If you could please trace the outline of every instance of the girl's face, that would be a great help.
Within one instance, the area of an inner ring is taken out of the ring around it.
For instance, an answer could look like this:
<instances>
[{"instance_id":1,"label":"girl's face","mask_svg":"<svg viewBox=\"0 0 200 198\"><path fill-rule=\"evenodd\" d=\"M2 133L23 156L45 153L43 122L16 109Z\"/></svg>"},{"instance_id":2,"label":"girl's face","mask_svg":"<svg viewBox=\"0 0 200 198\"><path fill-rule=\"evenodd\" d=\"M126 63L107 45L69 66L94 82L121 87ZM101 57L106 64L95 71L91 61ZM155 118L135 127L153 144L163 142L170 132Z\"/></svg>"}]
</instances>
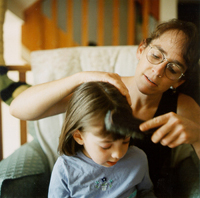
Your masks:
<instances>
[{"instance_id":1,"label":"girl's face","mask_svg":"<svg viewBox=\"0 0 200 198\"><path fill-rule=\"evenodd\" d=\"M78 131L74 132L79 134L79 138L81 138L81 141L76 139L74 135L74 137L76 141L84 146L83 152L86 156L90 158L96 163L103 166L108 167L115 165L121 158L123 158L127 151L129 146L130 138L130 137L125 139L121 139L113 141L112 138L103 138L97 135L102 129L102 127L88 127L86 132L82 133Z\"/></svg>"},{"instance_id":2,"label":"girl's face","mask_svg":"<svg viewBox=\"0 0 200 198\"><path fill-rule=\"evenodd\" d=\"M182 65L182 71L185 72L187 68L186 67L184 63L184 60L181 54L182 54L182 48L183 42L185 38L184 34L181 32L177 33L177 31L172 31L172 30L166 32L156 39L151 42L151 46L153 46L160 50L164 55L167 60L166 60L161 63L156 65L151 63L147 60L147 54L150 48L149 46L145 48L143 45L139 46L137 53L137 57L139 61L136 71L135 76L136 83L139 90L143 93L148 95L155 94L161 94L170 88L170 86L173 86L173 88L176 88L182 84L185 81L180 79L178 80L171 80L166 77L165 72L165 68L168 62L176 63L177 64Z\"/></svg>"}]
</instances>

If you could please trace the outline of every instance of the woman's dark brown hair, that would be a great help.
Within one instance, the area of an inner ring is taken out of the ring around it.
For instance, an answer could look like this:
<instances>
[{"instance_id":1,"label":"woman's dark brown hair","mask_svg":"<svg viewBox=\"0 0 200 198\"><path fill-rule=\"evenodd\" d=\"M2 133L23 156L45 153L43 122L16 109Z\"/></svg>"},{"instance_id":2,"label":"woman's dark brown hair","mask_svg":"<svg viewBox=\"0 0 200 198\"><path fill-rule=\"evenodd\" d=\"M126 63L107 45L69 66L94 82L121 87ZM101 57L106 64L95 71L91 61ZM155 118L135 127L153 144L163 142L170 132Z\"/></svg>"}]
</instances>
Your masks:
<instances>
[{"instance_id":1,"label":"woman's dark brown hair","mask_svg":"<svg viewBox=\"0 0 200 198\"><path fill-rule=\"evenodd\" d=\"M123 110L121 116L124 116L125 113L127 117L128 116L132 116L132 111L130 106L127 101L125 96L122 95L116 87L108 83L102 82L88 82L82 84L75 89L69 102L68 103L67 107L65 120L63 126L60 137L59 142L58 150L60 154L70 155L74 155L78 150L82 149L82 146L75 141L73 137L73 133L77 130L84 133L86 127L91 126L97 126L101 125L102 129L101 134L97 134L105 137L106 136L111 136L114 140L119 139L125 138L125 136L120 134L113 133L105 130L104 121L105 116L108 110L118 109Z\"/></svg>"},{"instance_id":2,"label":"woman's dark brown hair","mask_svg":"<svg viewBox=\"0 0 200 198\"><path fill-rule=\"evenodd\" d=\"M184 60L187 67L187 71L185 72L185 76L188 77L188 76L198 64L200 58L199 41L199 35L198 31L196 27L193 23L179 20L177 19L173 19L169 21L162 23L157 26L155 30L151 35L150 37L145 40L147 46L155 39L159 38L161 35L170 30L177 30L177 34L180 30L181 31L185 34L185 39L182 48L182 55Z\"/></svg>"}]
</instances>

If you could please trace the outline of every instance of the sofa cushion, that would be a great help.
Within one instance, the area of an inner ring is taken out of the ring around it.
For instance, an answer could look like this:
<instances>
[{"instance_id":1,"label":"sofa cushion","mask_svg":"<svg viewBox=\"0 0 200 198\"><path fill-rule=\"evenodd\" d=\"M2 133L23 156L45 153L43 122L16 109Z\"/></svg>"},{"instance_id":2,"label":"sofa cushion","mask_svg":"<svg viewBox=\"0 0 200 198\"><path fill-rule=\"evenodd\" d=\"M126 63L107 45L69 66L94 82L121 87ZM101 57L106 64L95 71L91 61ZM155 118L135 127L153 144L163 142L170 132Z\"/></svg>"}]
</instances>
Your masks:
<instances>
[{"instance_id":1,"label":"sofa cushion","mask_svg":"<svg viewBox=\"0 0 200 198\"><path fill-rule=\"evenodd\" d=\"M0 194L3 187L5 181L12 180L23 178L34 175L38 175L46 173L50 178L50 171L47 158L42 150L38 141L36 140L31 141L33 142L27 143L25 144L18 149L12 154L8 157L0 162ZM26 185L26 183L23 184Z\"/></svg>"}]
</instances>

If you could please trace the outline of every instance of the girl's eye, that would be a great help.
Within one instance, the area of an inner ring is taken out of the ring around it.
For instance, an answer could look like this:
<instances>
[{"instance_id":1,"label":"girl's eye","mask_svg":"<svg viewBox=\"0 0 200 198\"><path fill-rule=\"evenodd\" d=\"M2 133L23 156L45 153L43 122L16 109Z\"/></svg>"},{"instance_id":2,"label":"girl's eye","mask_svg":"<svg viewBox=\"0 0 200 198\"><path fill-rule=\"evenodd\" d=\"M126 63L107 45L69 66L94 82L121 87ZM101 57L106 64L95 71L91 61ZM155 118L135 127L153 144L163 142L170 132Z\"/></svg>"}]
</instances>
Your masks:
<instances>
[{"instance_id":1,"label":"girl's eye","mask_svg":"<svg viewBox=\"0 0 200 198\"><path fill-rule=\"evenodd\" d=\"M128 138L126 138L123 143L124 144L129 144L130 142L130 137Z\"/></svg>"},{"instance_id":2,"label":"girl's eye","mask_svg":"<svg viewBox=\"0 0 200 198\"><path fill-rule=\"evenodd\" d=\"M107 150L111 148L111 146L108 147L104 148L106 147L102 147L103 150Z\"/></svg>"},{"instance_id":3,"label":"girl's eye","mask_svg":"<svg viewBox=\"0 0 200 198\"><path fill-rule=\"evenodd\" d=\"M111 148L112 145L104 147L100 147L104 150L107 150Z\"/></svg>"},{"instance_id":4,"label":"girl's eye","mask_svg":"<svg viewBox=\"0 0 200 198\"><path fill-rule=\"evenodd\" d=\"M130 139L129 141L123 142L123 144L129 144L130 143Z\"/></svg>"}]
</instances>

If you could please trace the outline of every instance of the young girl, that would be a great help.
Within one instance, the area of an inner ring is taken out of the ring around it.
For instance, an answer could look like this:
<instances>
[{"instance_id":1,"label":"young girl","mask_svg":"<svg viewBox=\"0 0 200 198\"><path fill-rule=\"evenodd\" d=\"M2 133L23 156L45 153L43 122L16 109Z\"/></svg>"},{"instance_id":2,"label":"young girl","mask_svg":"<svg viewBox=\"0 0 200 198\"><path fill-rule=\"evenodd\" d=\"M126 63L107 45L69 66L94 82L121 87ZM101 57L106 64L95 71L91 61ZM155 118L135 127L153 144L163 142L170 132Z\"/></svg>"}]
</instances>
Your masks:
<instances>
[{"instance_id":1,"label":"young girl","mask_svg":"<svg viewBox=\"0 0 200 198\"><path fill-rule=\"evenodd\" d=\"M49 189L49 197L110 197L116 198L139 197L155 197L153 193L153 186L148 173L148 164L146 156L142 150L134 146L130 146L130 134L116 131L110 131L105 127L105 122L112 122L113 115L120 116L120 123L125 124L132 115L132 111L125 97L120 93L118 89L109 83L101 82L88 82L81 85L76 88L67 106L66 116L60 137L58 150L61 155L58 159L53 169ZM106 115L111 115L105 120Z\"/></svg>"}]
</instances>

